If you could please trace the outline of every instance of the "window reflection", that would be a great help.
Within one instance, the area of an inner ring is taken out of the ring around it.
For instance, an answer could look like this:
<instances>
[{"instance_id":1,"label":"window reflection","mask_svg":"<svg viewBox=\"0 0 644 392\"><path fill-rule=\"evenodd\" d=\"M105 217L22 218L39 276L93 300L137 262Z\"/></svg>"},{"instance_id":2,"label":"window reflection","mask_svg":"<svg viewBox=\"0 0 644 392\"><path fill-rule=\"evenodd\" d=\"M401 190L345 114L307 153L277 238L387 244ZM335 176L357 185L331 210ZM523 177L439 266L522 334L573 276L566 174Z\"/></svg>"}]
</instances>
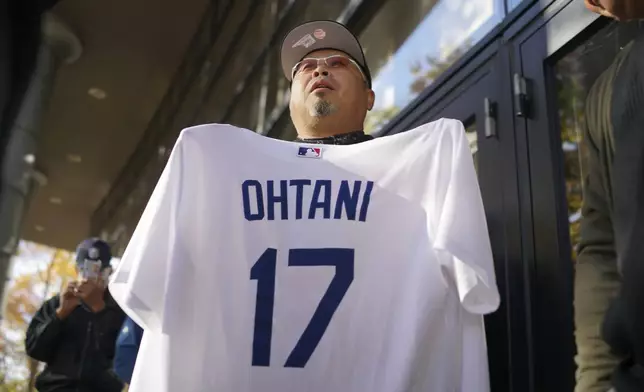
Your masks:
<instances>
[{"instance_id":1,"label":"window reflection","mask_svg":"<svg viewBox=\"0 0 644 392\"><path fill-rule=\"evenodd\" d=\"M586 97L591 86L584 82L584 71L580 64L580 52L575 52L559 61L556 67L556 77L558 85L559 115L559 120L563 156L564 160L564 173L567 202L572 253L572 259L576 261L576 250L579 243L579 233L583 195L583 173L587 166L587 152L585 146L582 142L582 136L585 119L583 113Z\"/></svg>"},{"instance_id":2,"label":"window reflection","mask_svg":"<svg viewBox=\"0 0 644 392\"><path fill-rule=\"evenodd\" d=\"M373 88L377 96L376 105L367 118L365 129L368 132L376 131L429 86L455 62L502 20L503 14L503 0L401 0L399 1L388 1L371 21L360 37L374 79Z\"/></svg>"},{"instance_id":3,"label":"window reflection","mask_svg":"<svg viewBox=\"0 0 644 392\"><path fill-rule=\"evenodd\" d=\"M588 158L587 143L583 142L583 131L586 124L586 119L584 113L590 90L603 72L609 68L620 51L624 48L637 32L637 25L620 25L612 24L585 42L575 50L558 61L555 66L555 75L557 86L561 145L564 161L564 172L573 262L576 258L576 249L579 243L579 233L584 182L588 169L587 162Z\"/></svg>"}]
</instances>

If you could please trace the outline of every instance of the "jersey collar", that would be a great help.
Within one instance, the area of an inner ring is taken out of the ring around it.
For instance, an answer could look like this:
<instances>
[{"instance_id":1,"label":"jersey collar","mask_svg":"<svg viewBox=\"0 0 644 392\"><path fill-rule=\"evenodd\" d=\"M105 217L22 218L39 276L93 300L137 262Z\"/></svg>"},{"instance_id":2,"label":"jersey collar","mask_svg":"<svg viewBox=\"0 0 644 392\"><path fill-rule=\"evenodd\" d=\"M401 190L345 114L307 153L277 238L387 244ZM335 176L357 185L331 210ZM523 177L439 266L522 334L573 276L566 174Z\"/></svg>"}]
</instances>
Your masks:
<instances>
[{"instance_id":1,"label":"jersey collar","mask_svg":"<svg viewBox=\"0 0 644 392\"><path fill-rule=\"evenodd\" d=\"M299 142L314 144L348 145L355 144L359 143L373 139L373 136L365 134L362 130L343 134L320 138L297 138L296 141Z\"/></svg>"}]
</instances>

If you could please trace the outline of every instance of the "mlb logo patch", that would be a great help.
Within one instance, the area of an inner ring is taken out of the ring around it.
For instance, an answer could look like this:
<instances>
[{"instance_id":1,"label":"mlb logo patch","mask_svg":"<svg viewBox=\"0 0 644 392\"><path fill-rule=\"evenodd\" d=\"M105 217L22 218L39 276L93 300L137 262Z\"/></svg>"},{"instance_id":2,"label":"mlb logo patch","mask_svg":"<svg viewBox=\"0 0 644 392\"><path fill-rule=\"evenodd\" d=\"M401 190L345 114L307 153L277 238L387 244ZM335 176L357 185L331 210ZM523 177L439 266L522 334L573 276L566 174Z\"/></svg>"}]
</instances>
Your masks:
<instances>
[{"instance_id":1,"label":"mlb logo patch","mask_svg":"<svg viewBox=\"0 0 644 392\"><path fill-rule=\"evenodd\" d=\"M298 151L298 155L299 157L308 158L321 158L322 152L321 148L317 147L299 147Z\"/></svg>"}]
</instances>

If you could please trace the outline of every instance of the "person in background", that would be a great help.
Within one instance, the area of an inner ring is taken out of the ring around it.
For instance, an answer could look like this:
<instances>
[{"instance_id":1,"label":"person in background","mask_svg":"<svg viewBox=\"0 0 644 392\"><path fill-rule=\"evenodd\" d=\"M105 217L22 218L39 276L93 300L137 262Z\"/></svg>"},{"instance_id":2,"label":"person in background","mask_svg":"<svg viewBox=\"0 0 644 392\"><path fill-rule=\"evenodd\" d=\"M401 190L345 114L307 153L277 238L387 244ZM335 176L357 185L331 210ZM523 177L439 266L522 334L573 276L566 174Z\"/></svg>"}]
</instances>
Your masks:
<instances>
[{"instance_id":1,"label":"person in background","mask_svg":"<svg viewBox=\"0 0 644 392\"><path fill-rule=\"evenodd\" d=\"M46 364L44 371L38 375L35 385L39 392L119 392L124 388L124 384L112 370L116 339L126 316L107 291L107 279L110 272L111 250L107 243L98 239L92 238L82 242L77 249L77 267L82 280L68 283L63 292L46 301L33 317L27 329L25 343L27 355Z\"/></svg>"},{"instance_id":2,"label":"person in background","mask_svg":"<svg viewBox=\"0 0 644 392\"><path fill-rule=\"evenodd\" d=\"M584 200L580 244L575 277L575 314L578 370L576 392L605 392L612 389L618 392L644 391L644 289L642 285L644 281L644 162L644 101L644 33L640 32L638 36L622 50L613 63L600 77L592 88L586 102L586 126L584 139L589 151L588 164L589 168L584 189ZM585 0L586 6L594 12L621 21L644 19L644 0Z\"/></svg>"},{"instance_id":3,"label":"person in background","mask_svg":"<svg viewBox=\"0 0 644 392\"><path fill-rule=\"evenodd\" d=\"M143 329L133 321L130 317L126 317L116 342L116 349L114 361L114 370L121 380L122 380L128 385L130 384L139 348L143 334Z\"/></svg>"}]
</instances>

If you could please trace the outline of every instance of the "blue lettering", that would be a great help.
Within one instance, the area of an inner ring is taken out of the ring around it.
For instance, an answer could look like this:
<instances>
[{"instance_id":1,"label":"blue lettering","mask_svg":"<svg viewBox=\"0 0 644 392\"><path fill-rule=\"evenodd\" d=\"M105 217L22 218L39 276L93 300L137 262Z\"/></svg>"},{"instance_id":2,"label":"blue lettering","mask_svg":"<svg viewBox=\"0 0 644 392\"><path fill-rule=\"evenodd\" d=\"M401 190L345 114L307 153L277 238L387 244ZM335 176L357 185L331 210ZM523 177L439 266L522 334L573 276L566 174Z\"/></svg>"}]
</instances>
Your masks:
<instances>
[{"instance_id":1,"label":"blue lettering","mask_svg":"<svg viewBox=\"0 0 644 392\"><path fill-rule=\"evenodd\" d=\"M369 181L368 180L366 189L364 194L363 197L362 205L361 206L359 219L361 222L365 222L367 216L370 199L374 184L373 181Z\"/></svg>"},{"instance_id":2,"label":"blue lettering","mask_svg":"<svg viewBox=\"0 0 644 392\"><path fill-rule=\"evenodd\" d=\"M243 202L244 212L245 218L249 221L255 221L264 219L264 211L263 194L262 187L259 181L255 180L245 180L242 185ZM254 199L256 203L257 207L257 213L251 212L250 188L254 188Z\"/></svg>"},{"instance_id":3,"label":"blue lettering","mask_svg":"<svg viewBox=\"0 0 644 392\"><path fill-rule=\"evenodd\" d=\"M267 205L268 209L267 220L275 220L275 204L280 202L281 220L288 220L287 185L287 181L283 180L279 181L280 185L280 195L275 195L274 181L270 180L267 183Z\"/></svg>"},{"instance_id":4,"label":"blue lettering","mask_svg":"<svg viewBox=\"0 0 644 392\"><path fill-rule=\"evenodd\" d=\"M303 192L304 186L311 186L311 180L302 179L290 180L290 186L296 186L296 219L302 219L303 209Z\"/></svg>"},{"instance_id":5,"label":"blue lettering","mask_svg":"<svg viewBox=\"0 0 644 392\"><path fill-rule=\"evenodd\" d=\"M318 209L323 209L323 215L324 219L330 219L331 201L331 180L316 180L312 198L311 201L308 219L315 219L316 211ZM320 196L322 196L323 191L323 200L320 200Z\"/></svg>"},{"instance_id":6,"label":"blue lettering","mask_svg":"<svg viewBox=\"0 0 644 392\"><path fill-rule=\"evenodd\" d=\"M295 219L328 219L356 221L365 222L367 218L370 201L374 186L374 181L350 180L338 180L339 186L333 189L331 180L292 179L294 180L266 180L265 184L257 180L247 180L242 183L242 196L244 216L247 221L260 221L265 219L269 221L293 219L293 208L295 211ZM313 186L312 191L305 192L305 187ZM267 187L265 200L263 185ZM277 216L276 208L281 209Z\"/></svg>"},{"instance_id":7,"label":"blue lettering","mask_svg":"<svg viewBox=\"0 0 644 392\"><path fill-rule=\"evenodd\" d=\"M334 215L334 219L342 219L342 209L343 205L346 212L347 220L355 220L362 181L355 181L354 184L353 193L351 190L348 181L344 180L341 183L336 202Z\"/></svg>"}]
</instances>

